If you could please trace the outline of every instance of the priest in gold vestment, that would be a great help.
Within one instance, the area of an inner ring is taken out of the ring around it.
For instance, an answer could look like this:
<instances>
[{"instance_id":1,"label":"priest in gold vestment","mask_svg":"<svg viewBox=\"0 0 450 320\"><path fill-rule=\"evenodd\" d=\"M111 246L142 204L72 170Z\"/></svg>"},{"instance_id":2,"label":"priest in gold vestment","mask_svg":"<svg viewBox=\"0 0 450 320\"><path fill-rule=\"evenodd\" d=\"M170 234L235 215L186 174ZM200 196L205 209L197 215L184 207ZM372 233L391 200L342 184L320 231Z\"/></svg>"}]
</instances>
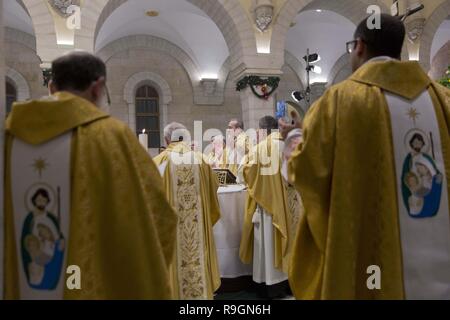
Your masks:
<instances>
[{"instance_id":1,"label":"priest in gold vestment","mask_svg":"<svg viewBox=\"0 0 450 320\"><path fill-rule=\"evenodd\" d=\"M210 152L205 153L205 161L214 169L228 169L227 156L228 158L228 149L225 148L225 140L222 135L218 135L213 137L209 148Z\"/></svg>"},{"instance_id":2,"label":"priest in gold vestment","mask_svg":"<svg viewBox=\"0 0 450 320\"><path fill-rule=\"evenodd\" d=\"M173 293L170 285L168 269L173 259L177 218L175 213L165 197L162 180L154 163L127 126L100 110L105 94L106 67L100 59L87 53L75 52L64 56L54 61L52 67L53 73L50 88L53 95L39 100L15 104L7 120L5 200L6 227L5 274L5 298L11 299L173 299ZM31 182L31 202L25 204L31 212L23 225L18 217L23 214L19 208L23 201L23 194L17 193L18 183ZM80 287L70 290L66 283L66 270L70 266L80 271ZM43 179L53 180L66 175L69 193L65 194L60 184L55 189ZM32 154L53 145L50 152L44 151L42 158L27 158L26 153ZM23 170L30 170L30 175L16 170L17 164L12 158L24 162ZM67 145L66 152L58 151L62 136L66 136ZM68 159L65 171L60 169L63 159ZM50 200L54 205L46 207Z\"/></svg>"},{"instance_id":3,"label":"priest in gold vestment","mask_svg":"<svg viewBox=\"0 0 450 320\"><path fill-rule=\"evenodd\" d=\"M213 227L220 218L220 211L217 193L219 186L216 176L205 160L203 154L190 150L190 134L182 124L176 123L171 123L163 131L168 148L154 159L159 168L164 181L164 186L168 199L177 212L179 219L177 230L175 261L170 270L176 299L182 300L213 299L214 292L220 287L221 282L213 231Z\"/></svg>"},{"instance_id":4,"label":"priest in gold vestment","mask_svg":"<svg viewBox=\"0 0 450 320\"><path fill-rule=\"evenodd\" d=\"M270 286L277 285L287 280L287 274L297 222L302 210L300 198L293 187L286 182L281 173L282 161L282 154L284 146L280 133L276 130L278 127L277 122L271 115L260 119L260 134L266 129L266 136L261 135L260 142L250 153L248 157L244 162L242 170L245 182L248 187L248 194L240 250L240 258L245 264L253 263L253 281ZM282 288L272 287L266 295L273 298L282 293Z\"/></svg>"},{"instance_id":5,"label":"priest in gold vestment","mask_svg":"<svg viewBox=\"0 0 450 320\"><path fill-rule=\"evenodd\" d=\"M227 166L227 170L228 169L237 177L239 173L239 168L246 155L247 155L252 147L252 142L250 138L244 130L244 125L242 121L237 119L231 119L228 125L226 137Z\"/></svg>"},{"instance_id":6,"label":"priest in gold vestment","mask_svg":"<svg viewBox=\"0 0 450 320\"><path fill-rule=\"evenodd\" d=\"M450 93L448 89L430 80L417 62L399 62L405 33L404 25L395 17L381 15L381 29L368 29L366 19L357 28L353 41L347 43L347 49L351 56L354 73L349 79L331 88L312 106L305 119L303 129L304 140L292 157L289 166L290 178L302 196L305 208L305 216L301 221L290 266L289 281L297 299L450 299L450 251L449 194L448 182L450 174ZM286 133L291 127L282 122L282 132Z\"/></svg>"}]
</instances>

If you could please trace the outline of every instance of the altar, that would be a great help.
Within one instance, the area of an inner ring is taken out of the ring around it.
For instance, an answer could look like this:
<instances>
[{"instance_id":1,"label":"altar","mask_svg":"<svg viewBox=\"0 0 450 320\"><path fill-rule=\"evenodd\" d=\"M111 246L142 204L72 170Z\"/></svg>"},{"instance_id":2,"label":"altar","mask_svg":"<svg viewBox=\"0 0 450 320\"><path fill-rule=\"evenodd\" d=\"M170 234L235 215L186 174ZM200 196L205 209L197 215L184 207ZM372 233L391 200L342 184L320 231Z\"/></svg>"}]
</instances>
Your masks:
<instances>
[{"instance_id":1,"label":"altar","mask_svg":"<svg viewBox=\"0 0 450 320\"><path fill-rule=\"evenodd\" d=\"M223 187L219 187L218 196L221 212L221 218L214 227L214 231L215 243L218 255L221 278L236 278L244 276L252 275L252 265L247 265L242 263L239 257L239 250L245 210L247 192L244 185L231 185Z\"/></svg>"}]
</instances>

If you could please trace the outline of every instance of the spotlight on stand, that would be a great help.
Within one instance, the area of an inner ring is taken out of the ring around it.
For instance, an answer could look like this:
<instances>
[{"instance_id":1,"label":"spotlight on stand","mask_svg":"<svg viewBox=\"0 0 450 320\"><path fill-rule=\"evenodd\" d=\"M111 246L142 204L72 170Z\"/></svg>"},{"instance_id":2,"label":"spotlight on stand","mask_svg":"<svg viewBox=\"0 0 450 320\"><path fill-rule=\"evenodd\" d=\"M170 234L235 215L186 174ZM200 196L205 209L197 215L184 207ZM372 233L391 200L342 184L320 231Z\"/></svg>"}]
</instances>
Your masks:
<instances>
[{"instance_id":1,"label":"spotlight on stand","mask_svg":"<svg viewBox=\"0 0 450 320\"><path fill-rule=\"evenodd\" d=\"M308 71L312 72L316 74L321 74L322 72L322 68L319 66L310 65L308 68Z\"/></svg>"},{"instance_id":2,"label":"spotlight on stand","mask_svg":"<svg viewBox=\"0 0 450 320\"><path fill-rule=\"evenodd\" d=\"M321 59L320 55L317 53L310 54L309 48L307 50L307 54L303 58L306 63L306 69L307 79L306 83L307 85L306 90L302 91L296 91L292 93L292 96L295 101L300 102L301 100L305 100L308 107L310 106L311 100L310 74L312 72L318 74L322 74L322 68L314 64L320 61Z\"/></svg>"},{"instance_id":3,"label":"spotlight on stand","mask_svg":"<svg viewBox=\"0 0 450 320\"><path fill-rule=\"evenodd\" d=\"M306 98L306 96L304 92L298 91L293 91L291 97L292 95L293 100L297 102L300 102Z\"/></svg>"},{"instance_id":4,"label":"spotlight on stand","mask_svg":"<svg viewBox=\"0 0 450 320\"><path fill-rule=\"evenodd\" d=\"M311 92L311 88L309 86L305 89L307 90L297 91L293 91L291 95L291 96L294 100L295 101L299 103L302 101L304 101L309 104L310 96Z\"/></svg>"},{"instance_id":5,"label":"spotlight on stand","mask_svg":"<svg viewBox=\"0 0 450 320\"><path fill-rule=\"evenodd\" d=\"M304 62L311 63L315 63L320 61L321 60L321 56L320 58L319 54L315 53L313 54L307 55L302 58L306 61Z\"/></svg>"}]
</instances>

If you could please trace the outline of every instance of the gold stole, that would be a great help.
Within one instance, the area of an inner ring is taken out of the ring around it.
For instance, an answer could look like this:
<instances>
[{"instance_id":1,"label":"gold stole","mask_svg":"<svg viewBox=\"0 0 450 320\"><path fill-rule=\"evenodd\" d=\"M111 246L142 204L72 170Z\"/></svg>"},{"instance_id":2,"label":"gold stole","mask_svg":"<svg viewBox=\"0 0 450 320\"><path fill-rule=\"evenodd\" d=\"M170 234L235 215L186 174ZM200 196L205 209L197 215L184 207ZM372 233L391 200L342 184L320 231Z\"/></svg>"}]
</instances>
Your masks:
<instances>
[{"instance_id":1,"label":"gold stole","mask_svg":"<svg viewBox=\"0 0 450 320\"><path fill-rule=\"evenodd\" d=\"M301 198L299 194L295 188L289 184L285 182L287 193L289 213L288 216L288 222L289 242L291 245L296 236L298 224L303 213L303 206Z\"/></svg>"},{"instance_id":2,"label":"gold stole","mask_svg":"<svg viewBox=\"0 0 450 320\"><path fill-rule=\"evenodd\" d=\"M19 289L21 299L56 300L63 299L64 291L66 287L65 278L68 252L69 234L71 216L70 211L71 206L70 167L72 131L38 146L28 144L16 138L13 142L11 161L11 178L12 197L14 210L13 215L16 249L18 260Z\"/></svg>"},{"instance_id":3,"label":"gold stole","mask_svg":"<svg viewBox=\"0 0 450 320\"><path fill-rule=\"evenodd\" d=\"M419 97L413 100L407 100L393 94L385 93L391 118L397 180L400 237L402 249L404 291L407 299L450 299L450 227L449 206L446 174L442 140L435 108L432 100L428 91L424 91Z\"/></svg>"},{"instance_id":4,"label":"gold stole","mask_svg":"<svg viewBox=\"0 0 450 320\"><path fill-rule=\"evenodd\" d=\"M177 260L176 264L177 270L179 299L207 299L207 285L205 273L205 259L204 246L203 217L199 177L200 179L199 165L194 165L174 164L172 160L169 160L172 180L172 189L175 208L179 216L177 235Z\"/></svg>"}]
</instances>

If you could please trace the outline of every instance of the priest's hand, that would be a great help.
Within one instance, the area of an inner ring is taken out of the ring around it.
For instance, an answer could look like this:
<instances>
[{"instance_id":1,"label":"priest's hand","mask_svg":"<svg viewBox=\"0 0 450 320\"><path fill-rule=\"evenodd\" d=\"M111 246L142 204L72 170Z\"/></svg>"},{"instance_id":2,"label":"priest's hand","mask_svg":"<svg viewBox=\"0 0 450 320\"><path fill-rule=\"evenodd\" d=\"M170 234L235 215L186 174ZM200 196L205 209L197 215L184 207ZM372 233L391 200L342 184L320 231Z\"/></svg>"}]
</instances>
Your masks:
<instances>
[{"instance_id":1,"label":"priest's hand","mask_svg":"<svg viewBox=\"0 0 450 320\"><path fill-rule=\"evenodd\" d=\"M279 130L284 140L287 136L291 130L296 129L302 129L302 124L301 120L294 111L291 114L291 119L292 119L291 123L286 122L283 118L279 119Z\"/></svg>"}]
</instances>

